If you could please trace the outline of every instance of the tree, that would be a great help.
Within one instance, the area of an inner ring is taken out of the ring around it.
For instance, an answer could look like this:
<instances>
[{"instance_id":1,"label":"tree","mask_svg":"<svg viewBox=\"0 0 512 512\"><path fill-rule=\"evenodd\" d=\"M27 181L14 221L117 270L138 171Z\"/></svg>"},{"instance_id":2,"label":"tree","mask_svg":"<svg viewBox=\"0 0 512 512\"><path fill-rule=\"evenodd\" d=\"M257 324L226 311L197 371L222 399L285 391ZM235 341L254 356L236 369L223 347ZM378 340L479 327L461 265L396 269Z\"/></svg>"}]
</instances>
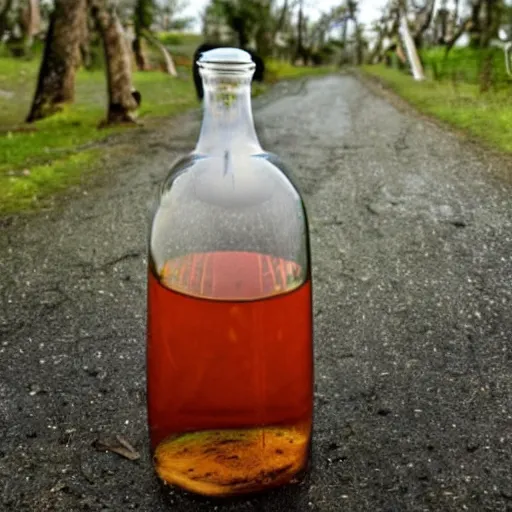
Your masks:
<instances>
[{"instance_id":1,"label":"tree","mask_svg":"<svg viewBox=\"0 0 512 512\"><path fill-rule=\"evenodd\" d=\"M223 38L223 33L227 27L232 34L232 43L241 48L246 48L254 44L257 53L263 58L270 56L274 50L277 34L285 26L290 10L290 0L284 0L284 4L278 4L276 0L211 0L204 13L203 20L203 32L206 38L213 42L217 42Z\"/></svg>"},{"instance_id":2,"label":"tree","mask_svg":"<svg viewBox=\"0 0 512 512\"><path fill-rule=\"evenodd\" d=\"M433 21L434 25L433 30L434 30L433 39L434 44L444 44L446 40L447 42L448 36L450 16L450 12L447 6L447 0L441 0L440 6L437 10L435 17ZM456 4L456 10L459 6Z\"/></svg>"},{"instance_id":3,"label":"tree","mask_svg":"<svg viewBox=\"0 0 512 512\"><path fill-rule=\"evenodd\" d=\"M157 0L156 9L156 13L159 18L159 23L163 31L167 31L171 29L175 29L178 30L187 28L193 21L193 18L188 17L177 17L188 5L188 0Z\"/></svg>"},{"instance_id":4,"label":"tree","mask_svg":"<svg viewBox=\"0 0 512 512\"><path fill-rule=\"evenodd\" d=\"M133 49L138 69L142 71L147 70L148 68L147 58L143 46L143 34L145 31L149 31L153 22L155 8L155 4L154 0L136 0L134 12L134 21L135 37L133 43Z\"/></svg>"},{"instance_id":5,"label":"tree","mask_svg":"<svg viewBox=\"0 0 512 512\"><path fill-rule=\"evenodd\" d=\"M86 20L86 0L55 0L55 5L51 17L46 39L44 52L35 94L31 108L26 121L31 122L45 117L61 109L63 104L73 102L74 96L75 74L80 61L80 53L79 46L83 35L82 27Z\"/></svg>"},{"instance_id":6,"label":"tree","mask_svg":"<svg viewBox=\"0 0 512 512\"><path fill-rule=\"evenodd\" d=\"M469 3L470 12L468 16L456 23L458 16L459 3L456 1L454 14L452 18L454 21L451 31L451 37L445 38L443 42L446 47L446 56L463 34L468 33L470 40L470 46L474 48L483 49L488 48L492 40L498 37L498 33L502 18L502 16L505 11L505 5L503 0L471 0ZM486 65L490 66L490 56Z\"/></svg>"},{"instance_id":7,"label":"tree","mask_svg":"<svg viewBox=\"0 0 512 512\"><path fill-rule=\"evenodd\" d=\"M149 70L149 66L144 47L144 41L147 41L158 49L162 55L165 64L164 68L167 73L173 76L177 75L173 60L169 52L151 32L151 28L156 16L156 13L165 7L168 16L174 15L182 4L177 1L169 2L163 7L154 0L136 0L134 12L134 19L135 37L133 43L133 48L138 69L141 71Z\"/></svg>"},{"instance_id":8,"label":"tree","mask_svg":"<svg viewBox=\"0 0 512 512\"><path fill-rule=\"evenodd\" d=\"M21 11L20 22L24 36L25 44L29 49L32 45L33 39L38 33L40 29L41 17L40 5L39 0L27 0L26 4L22 7Z\"/></svg>"},{"instance_id":9,"label":"tree","mask_svg":"<svg viewBox=\"0 0 512 512\"><path fill-rule=\"evenodd\" d=\"M418 54L416 45L413 37L410 31L406 13L402 12L400 16L400 34L404 45L411 70L415 80L423 80L425 77L422 63Z\"/></svg>"},{"instance_id":10,"label":"tree","mask_svg":"<svg viewBox=\"0 0 512 512\"><path fill-rule=\"evenodd\" d=\"M212 0L212 7L221 12L226 24L236 33L238 41L237 41L239 48L246 48L253 34L258 23L256 2L249 0L241 0L237 1L225 0Z\"/></svg>"},{"instance_id":11,"label":"tree","mask_svg":"<svg viewBox=\"0 0 512 512\"><path fill-rule=\"evenodd\" d=\"M3 0L3 2L0 0L0 39L1 41L5 33L9 28L9 15L11 10L13 6L13 0Z\"/></svg>"},{"instance_id":12,"label":"tree","mask_svg":"<svg viewBox=\"0 0 512 512\"><path fill-rule=\"evenodd\" d=\"M108 88L108 99L107 124L120 123L134 123L133 115L140 103L140 94L133 89L131 78L131 65L130 52L123 32L123 28L114 8L107 5L107 0L91 0L91 12L102 40L105 57Z\"/></svg>"},{"instance_id":13,"label":"tree","mask_svg":"<svg viewBox=\"0 0 512 512\"><path fill-rule=\"evenodd\" d=\"M0 0L0 41L5 38L6 33L8 33L7 41L11 51L14 56L21 56L25 55L32 45L34 37L39 33L41 24L41 8L39 0Z\"/></svg>"},{"instance_id":14,"label":"tree","mask_svg":"<svg viewBox=\"0 0 512 512\"><path fill-rule=\"evenodd\" d=\"M172 57L169 52L163 44L148 30L143 32L144 37L158 49L162 55L164 62L164 69L166 73L176 77L177 73Z\"/></svg>"},{"instance_id":15,"label":"tree","mask_svg":"<svg viewBox=\"0 0 512 512\"><path fill-rule=\"evenodd\" d=\"M354 27L354 34L356 45L355 55L351 57L355 57L356 63L361 64L360 59L362 59L362 32L359 27L357 16L358 6L356 0L347 0L345 5L339 6L337 15L341 17L342 27L342 36L341 36L343 48L343 55L342 62L348 61L349 59L347 44L347 36L348 22L351 21Z\"/></svg>"},{"instance_id":16,"label":"tree","mask_svg":"<svg viewBox=\"0 0 512 512\"><path fill-rule=\"evenodd\" d=\"M414 15L414 24L412 28L412 37L416 48L421 48L423 44L423 37L425 33L429 28L432 22L436 0L425 0L424 5L419 5L412 1L411 4L410 9L405 0L402 5L402 11L405 13L412 12Z\"/></svg>"}]
</instances>

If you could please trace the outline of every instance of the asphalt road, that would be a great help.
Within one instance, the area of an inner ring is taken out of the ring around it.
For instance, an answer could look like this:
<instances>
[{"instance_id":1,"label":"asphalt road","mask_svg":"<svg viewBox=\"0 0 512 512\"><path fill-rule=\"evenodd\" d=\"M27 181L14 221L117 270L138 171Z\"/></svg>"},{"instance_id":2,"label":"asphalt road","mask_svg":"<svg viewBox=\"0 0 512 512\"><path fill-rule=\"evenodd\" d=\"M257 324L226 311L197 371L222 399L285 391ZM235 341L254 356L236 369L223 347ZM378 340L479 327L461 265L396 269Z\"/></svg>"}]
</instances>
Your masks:
<instances>
[{"instance_id":1,"label":"asphalt road","mask_svg":"<svg viewBox=\"0 0 512 512\"><path fill-rule=\"evenodd\" d=\"M80 193L66 205L32 218L16 218L3 224L0 236L0 510L21 512L100 511L184 512L205 511L512 511L512 182L507 163L425 120L392 105L352 77L339 76L281 85L256 102L256 120L263 145L288 159L295 169L309 208L314 266L316 381L316 420L311 474L303 485L262 496L227 503L196 499L162 490L152 471L148 451L145 400L145 249L148 205L174 157L192 148L200 127L197 113L121 136L117 159L105 159L109 183ZM142 454L137 462L93 448L95 440L118 434L131 442Z\"/></svg>"}]
</instances>

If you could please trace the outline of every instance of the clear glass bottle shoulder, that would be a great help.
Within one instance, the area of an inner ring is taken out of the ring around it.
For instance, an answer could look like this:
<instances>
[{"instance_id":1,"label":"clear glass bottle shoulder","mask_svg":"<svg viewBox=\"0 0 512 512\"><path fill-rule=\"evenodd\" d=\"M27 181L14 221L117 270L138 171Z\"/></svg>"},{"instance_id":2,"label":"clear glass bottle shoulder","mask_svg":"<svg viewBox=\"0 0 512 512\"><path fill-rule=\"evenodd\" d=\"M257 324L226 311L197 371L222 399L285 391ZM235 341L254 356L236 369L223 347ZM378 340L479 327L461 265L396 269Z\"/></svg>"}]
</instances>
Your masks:
<instances>
[{"instance_id":1,"label":"clear glass bottle shoulder","mask_svg":"<svg viewBox=\"0 0 512 512\"><path fill-rule=\"evenodd\" d=\"M150 245L150 255L157 274L168 260L187 254L221 251L245 251L271 255L296 263L307 273L309 256L306 211L290 170L275 154L264 152L248 155L241 152L210 155L192 153L178 160L173 166L161 188L157 207L153 217Z\"/></svg>"}]
</instances>

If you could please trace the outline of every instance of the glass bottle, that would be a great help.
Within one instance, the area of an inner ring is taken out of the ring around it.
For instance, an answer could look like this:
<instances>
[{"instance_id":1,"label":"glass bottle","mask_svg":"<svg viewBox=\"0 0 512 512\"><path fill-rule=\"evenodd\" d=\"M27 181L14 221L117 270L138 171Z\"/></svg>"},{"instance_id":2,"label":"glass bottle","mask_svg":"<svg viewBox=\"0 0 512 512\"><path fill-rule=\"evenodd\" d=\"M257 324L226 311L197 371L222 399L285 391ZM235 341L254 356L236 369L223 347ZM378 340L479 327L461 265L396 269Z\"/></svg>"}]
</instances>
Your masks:
<instances>
[{"instance_id":1,"label":"glass bottle","mask_svg":"<svg viewBox=\"0 0 512 512\"><path fill-rule=\"evenodd\" d=\"M155 470L162 480L197 494L223 496L255 492L299 480L309 461L313 406L312 296L309 239L306 211L299 192L279 158L261 149L252 119L250 85L255 66L248 53L238 49L222 48L204 52L198 62L205 92L203 122L195 150L175 163L161 188L158 205L152 221L149 243L147 353L148 419Z\"/></svg>"}]
</instances>

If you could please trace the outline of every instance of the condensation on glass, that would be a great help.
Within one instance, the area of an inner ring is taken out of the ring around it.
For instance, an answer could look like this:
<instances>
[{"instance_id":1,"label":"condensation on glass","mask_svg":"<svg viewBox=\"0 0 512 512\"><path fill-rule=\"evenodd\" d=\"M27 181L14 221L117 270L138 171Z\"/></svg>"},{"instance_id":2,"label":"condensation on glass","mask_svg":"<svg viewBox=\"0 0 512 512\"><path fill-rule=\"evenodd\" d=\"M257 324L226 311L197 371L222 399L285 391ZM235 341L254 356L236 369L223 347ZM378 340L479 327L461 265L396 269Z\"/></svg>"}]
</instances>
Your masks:
<instances>
[{"instance_id":1,"label":"condensation on glass","mask_svg":"<svg viewBox=\"0 0 512 512\"><path fill-rule=\"evenodd\" d=\"M148 420L155 468L161 480L199 494L221 496L254 492L298 481L309 461L312 422L313 386L312 305L309 240L306 212L299 192L280 158L261 149L252 120L250 87L254 64L247 53L240 50L221 48L204 53L198 62L205 92L203 122L196 150L175 163L162 187L152 222L149 243L147 368L148 394Z\"/></svg>"}]
</instances>

